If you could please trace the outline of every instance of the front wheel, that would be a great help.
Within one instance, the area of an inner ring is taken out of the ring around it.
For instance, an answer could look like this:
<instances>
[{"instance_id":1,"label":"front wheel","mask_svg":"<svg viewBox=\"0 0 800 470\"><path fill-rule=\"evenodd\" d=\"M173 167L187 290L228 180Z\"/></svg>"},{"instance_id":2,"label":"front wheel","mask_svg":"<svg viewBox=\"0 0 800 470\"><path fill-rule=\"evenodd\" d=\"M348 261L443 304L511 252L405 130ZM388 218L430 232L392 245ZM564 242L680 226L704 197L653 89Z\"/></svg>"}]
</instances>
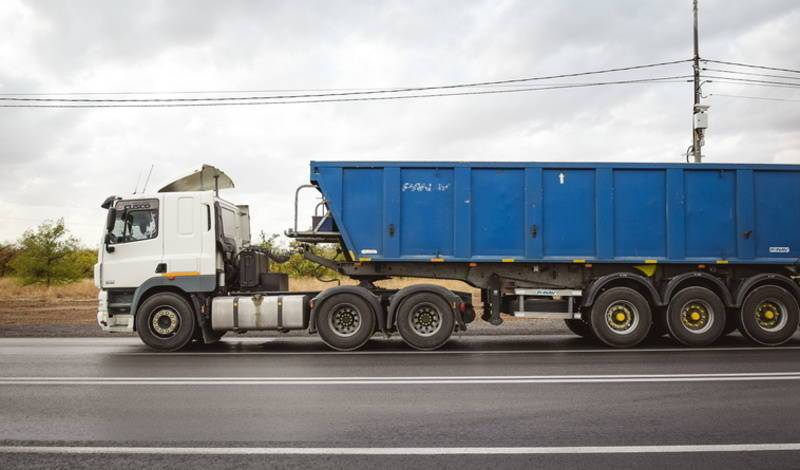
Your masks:
<instances>
[{"instance_id":1,"label":"front wheel","mask_svg":"<svg viewBox=\"0 0 800 470\"><path fill-rule=\"evenodd\" d=\"M151 348L162 351L176 351L182 349L192 341L195 329L195 318L193 310L187 300L177 294L169 292L162 292L154 295L146 299L137 310L135 319L137 332L141 340Z\"/></svg>"}]
</instances>

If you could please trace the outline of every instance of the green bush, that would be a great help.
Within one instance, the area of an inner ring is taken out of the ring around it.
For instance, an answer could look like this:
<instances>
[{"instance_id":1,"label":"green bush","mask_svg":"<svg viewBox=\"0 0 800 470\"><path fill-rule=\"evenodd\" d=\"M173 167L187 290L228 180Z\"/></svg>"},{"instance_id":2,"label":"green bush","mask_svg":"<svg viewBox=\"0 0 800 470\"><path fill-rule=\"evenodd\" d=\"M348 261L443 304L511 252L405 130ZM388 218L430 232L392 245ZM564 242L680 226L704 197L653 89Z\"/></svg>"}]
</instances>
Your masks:
<instances>
[{"instance_id":1,"label":"green bush","mask_svg":"<svg viewBox=\"0 0 800 470\"><path fill-rule=\"evenodd\" d=\"M3 277L11 273L11 268L10 264L11 260L15 257L18 252L17 246L9 243L0 243L0 277Z\"/></svg>"},{"instance_id":2,"label":"green bush","mask_svg":"<svg viewBox=\"0 0 800 470\"><path fill-rule=\"evenodd\" d=\"M15 274L22 284L42 283L48 286L54 283L64 283L76 281L85 276L86 266L86 256L81 255L78 240L70 234L64 225L63 218L55 222L46 222L42 224L35 230L26 230L18 242L18 252L9 263Z\"/></svg>"},{"instance_id":3,"label":"green bush","mask_svg":"<svg viewBox=\"0 0 800 470\"><path fill-rule=\"evenodd\" d=\"M271 260L270 271L274 272L285 273L292 277L309 277L331 279L337 279L341 277L340 274L306 259L300 253L294 252L297 246L297 242L290 242L287 248L281 241L278 234L273 234L269 237L262 231L260 235L260 240L259 247L277 254L289 254L289 260L283 263L277 263ZM320 256L331 259L338 260L344 259L335 245L319 245L314 248L314 253Z\"/></svg>"}]
</instances>

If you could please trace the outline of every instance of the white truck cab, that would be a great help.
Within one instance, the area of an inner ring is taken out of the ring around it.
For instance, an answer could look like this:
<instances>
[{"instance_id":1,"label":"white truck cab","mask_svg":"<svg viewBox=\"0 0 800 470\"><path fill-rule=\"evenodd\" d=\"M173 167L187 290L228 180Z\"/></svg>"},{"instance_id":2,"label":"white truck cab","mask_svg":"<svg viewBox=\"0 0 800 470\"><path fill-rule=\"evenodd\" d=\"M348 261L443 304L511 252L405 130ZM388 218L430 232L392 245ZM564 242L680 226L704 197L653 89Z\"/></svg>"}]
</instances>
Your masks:
<instances>
[{"instance_id":1,"label":"white truck cab","mask_svg":"<svg viewBox=\"0 0 800 470\"><path fill-rule=\"evenodd\" d=\"M232 277L238 278L234 265L243 251L250 249L250 224L248 207L231 203L218 196L218 190L233 187L232 181L220 170L205 164L201 170L172 182L155 193L108 197L102 206L108 210L106 225L94 274L95 285L100 289L97 319L102 330L113 332L129 332L138 330L135 319L138 308L155 293L173 293L193 311L204 309L217 294L226 292L226 285ZM156 335L173 336L180 327L179 322L192 322L166 304L160 313L156 312L148 325ZM203 332L193 331L195 339Z\"/></svg>"}]
</instances>

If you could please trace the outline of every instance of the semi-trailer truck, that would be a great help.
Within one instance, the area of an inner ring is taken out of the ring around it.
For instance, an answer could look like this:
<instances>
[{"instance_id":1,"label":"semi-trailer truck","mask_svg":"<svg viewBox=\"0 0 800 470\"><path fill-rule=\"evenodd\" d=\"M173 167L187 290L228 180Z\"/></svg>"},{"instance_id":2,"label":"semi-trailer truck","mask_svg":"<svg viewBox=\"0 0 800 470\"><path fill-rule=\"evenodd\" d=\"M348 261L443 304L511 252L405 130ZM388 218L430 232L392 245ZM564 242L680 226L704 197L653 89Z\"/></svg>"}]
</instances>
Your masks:
<instances>
[{"instance_id":1,"label":"semi-trailer truck","mask_svg":"<svg viewBox=\"0 0 800 470\"><path fill-rule=\"evenodd\" d=\"M337 351L360 349L374 334L399 335L411 348L436 350L475 319L477 305L483 320L500 326L504 314L523 318L563 320L570 331L613 347L635 347L647 338L668 335L683 346L703 347L736 330L755 344L768 346L786 343L798 329L800 293L800 166L755 164L680 164L497 162L355 162L311 161L309 183L301 185L294 194L295 222L286 232L306 258L359 282L314 292L290 292L286 275L269 271L278 256L250 244L249 207L228 202L218 192L234 185L226 174L209 165L152 193L108 197L101 206L108 212L94 278L99 291L98 323L105 332L136 332L144 343L158 350L175 351L193 342L214 343L226 332L307 330ZM379 281L397 277L460 280L481 291L479 304L468 294L423 281L401 289L380 289ZM320 198L309 226L301 226L298 215L309 190ZM341 260L322 257L313 250L315 244L334 244L341 250Z\"/></svg>"}]
</instances>

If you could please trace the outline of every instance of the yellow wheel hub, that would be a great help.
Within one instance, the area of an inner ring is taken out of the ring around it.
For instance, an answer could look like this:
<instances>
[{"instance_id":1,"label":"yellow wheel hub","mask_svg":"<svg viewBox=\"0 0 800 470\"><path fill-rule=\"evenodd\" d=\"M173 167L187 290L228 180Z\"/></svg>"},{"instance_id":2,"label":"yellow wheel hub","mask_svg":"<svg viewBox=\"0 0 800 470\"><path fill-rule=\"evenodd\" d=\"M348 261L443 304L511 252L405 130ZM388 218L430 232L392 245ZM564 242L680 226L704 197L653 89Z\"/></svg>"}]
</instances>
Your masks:
<instances>
[{"instance_id":1,"label":"yellow wheel hub","mask_svg":"<svg viewBox=\"0 0 800 470\"><path fill-rule=\"evenodd\" d=\"M768 311L764 313L764 315L765 319L770 320L774 319L775 317L775 313L771 311Z\"/></svg>"},{"instance_id":2,"label":"yellow wheel hub","mask_svg":"<svg viewBox=\"0 0 800 470\"><path fill-rule=\"evenodd\" d=\"M615 314L615 320L618 322L623 322L626 320L627 316L625 313L619 312Z\"/></svg>"},{"instance_id":3,"label":"yellow wheel hub","mask_svg":"<svg viewBox=\"0 0 800 470\"><path fill-rule=\"evenodd\" d=\"M698 301L693 301L683 306L680 315L680 319L683 325L690 331L696 333L701 333L707 330L712 320L712 311L704 302Z\"/></svg>"}]
</instances>

